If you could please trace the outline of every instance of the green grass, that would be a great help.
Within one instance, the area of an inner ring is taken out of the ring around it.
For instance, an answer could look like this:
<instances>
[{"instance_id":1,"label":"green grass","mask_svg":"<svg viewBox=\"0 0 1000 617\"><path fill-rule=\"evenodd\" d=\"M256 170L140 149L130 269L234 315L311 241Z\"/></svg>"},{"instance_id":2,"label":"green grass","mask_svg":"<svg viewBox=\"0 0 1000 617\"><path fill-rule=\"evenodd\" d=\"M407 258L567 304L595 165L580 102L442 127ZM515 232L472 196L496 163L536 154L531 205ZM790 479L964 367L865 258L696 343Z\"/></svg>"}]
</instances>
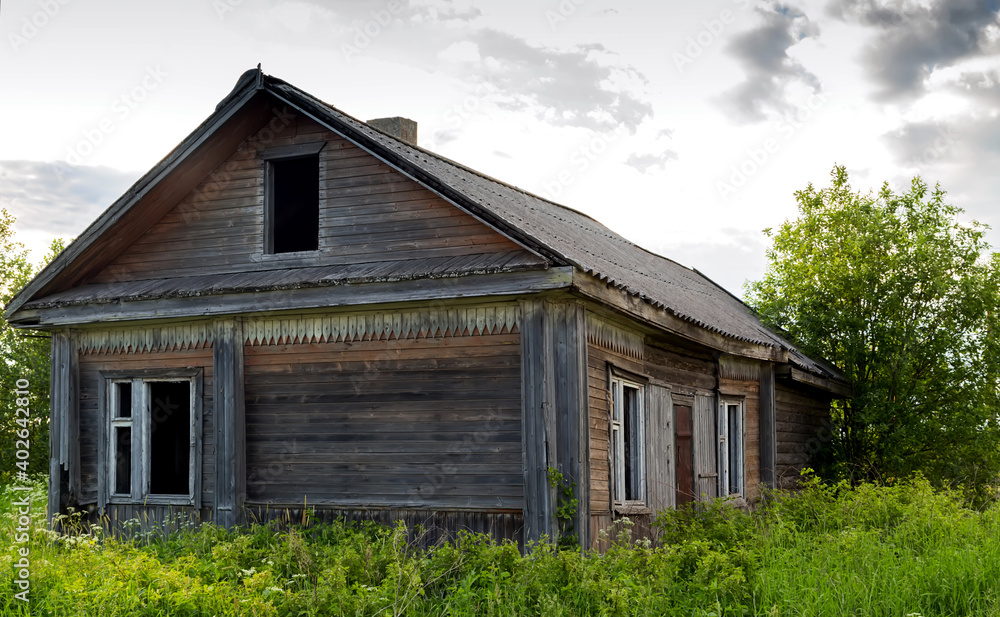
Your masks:
<instances>
[{"instance_id":1,"label":"green grass","mask_svg":"<svg viewBox=\"0 0 1000 617\"><path fill-rule=\"evenodd\" d=\"M14 525L10 504L17 495L9 488L0 495L0 615L601 615L860 615L904 617L908 615L1000 615L1000 508L967 509L955 494L934 491L922 480L892 486L849 488L812 482L798 494L777 494L752 515L718 504L660 515L663 546L630 540L625 524L617 543L601 556L539 546L524 557L513 544L498 545L480 536L463 536L459 546L445 545L425 552L412 547L403 528L388 529L374 525L329 524L279 530L261 525L233 533L208 525L162 537L138 534L128 541L103 536L98 530L67 536L45 531L40 517L31 538L31 605L13 599ZM44 513L44 483L33 488L34 514Z\"/></svg>"}]
</instances>

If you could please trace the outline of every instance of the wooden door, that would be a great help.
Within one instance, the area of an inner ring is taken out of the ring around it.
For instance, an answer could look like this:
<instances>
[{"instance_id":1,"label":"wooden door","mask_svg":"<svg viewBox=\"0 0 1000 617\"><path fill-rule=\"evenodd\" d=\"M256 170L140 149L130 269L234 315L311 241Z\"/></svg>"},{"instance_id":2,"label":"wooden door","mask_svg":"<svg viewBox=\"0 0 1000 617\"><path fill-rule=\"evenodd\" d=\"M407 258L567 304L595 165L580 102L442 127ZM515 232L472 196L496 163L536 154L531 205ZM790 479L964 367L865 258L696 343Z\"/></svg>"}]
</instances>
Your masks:
<instances>
[{"instance_id":1,"label":"wooden door","mask_svg":"<svg viewBox=\"0 0 1000 617\"><path fill-rule=\"evenodd\" d=\"M680 506L694 500L693 461L693 452L692 448L693 438L692 407L684 405L674 405L675 417L676 505Z\"/></svg>"}]
</instances>

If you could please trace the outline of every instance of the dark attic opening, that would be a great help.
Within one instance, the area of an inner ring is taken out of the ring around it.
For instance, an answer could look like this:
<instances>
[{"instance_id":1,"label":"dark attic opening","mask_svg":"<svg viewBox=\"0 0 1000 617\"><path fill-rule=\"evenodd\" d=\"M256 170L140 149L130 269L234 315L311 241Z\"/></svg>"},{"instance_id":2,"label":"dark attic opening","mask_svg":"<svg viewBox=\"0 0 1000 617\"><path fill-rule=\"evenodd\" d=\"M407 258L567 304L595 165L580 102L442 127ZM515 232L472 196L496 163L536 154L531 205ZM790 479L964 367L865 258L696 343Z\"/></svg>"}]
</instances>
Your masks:
<instances>
[{"instance_id":1,"label":"dark attic opening","mask_svg":"<svg viewBox=\"0 0 1000 617\"><path fill-rule=\"evenodd\" d=\"M273 254L317 250L319 245L319 155L305 157L271 160L269 179L271 183L270 225L271 245Z\"/></svg>"},{"instance_id":2,"label":"dark attic opening","mask_svg":"<svg viewBox=\"0 0 1000 617\"><path fill-rule=\"evenodd\" d=\"M150 494L170 495L189 494L191 405L190 396L190 381L158 381L149 383L150 407Z\"/></svg>"}]
</instances>

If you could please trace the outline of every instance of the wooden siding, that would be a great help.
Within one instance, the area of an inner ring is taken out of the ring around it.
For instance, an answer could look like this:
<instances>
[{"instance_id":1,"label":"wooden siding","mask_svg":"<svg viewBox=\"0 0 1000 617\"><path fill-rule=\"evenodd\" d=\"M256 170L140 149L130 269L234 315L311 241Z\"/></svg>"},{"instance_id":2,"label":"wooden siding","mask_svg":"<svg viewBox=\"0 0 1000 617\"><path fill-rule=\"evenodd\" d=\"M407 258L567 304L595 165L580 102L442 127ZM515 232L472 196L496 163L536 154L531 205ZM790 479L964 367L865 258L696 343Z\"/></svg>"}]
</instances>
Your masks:
<instances>
[{"instance_id":1,"label":"wooden siding","mask_svg":"<svg viewBox=\"0 0 1000 617\"><path fill-rule=\"evenodd\" d=\"M213 393L213 371L212 348L205 348L139 353L83 353L79 355L80 385L79 405L80 413L81 504L96 503L98 498L98 444L100 436L100 411L98 407L100 371L129 371L145 369L171 369L197 367L203 368L202 409L202 448L201 499L203 505L213 503L214 479L215 471Z\"/></svg>"},{"instance_id":2,"label":"wooden siding","mask_svg":"<svg viewBox=\"0 0 1000 617\"><path fill-rule=\"evenodd\" d=\"M673 437L673 403L692 404L694 395L699 394L714 401L714 391L716 387L716 365L711 353L683 346L675 341L651 340L619 324L614 324L604 319L593 319L600 327L588 329L588 400L590 439L590 536L592 546L602 547L597 534L604 529L614 535L617 515L612 511L611 488L608 375L608 364L650 380L647 389L647 411L652 412L650 388L663 390L657 400L671 403L665 419L661 413L659 419L669 422L669 434L661 432L661 440L672 445L665 451L669 458L664 469L653 470L651 460L646 462L651 477L657 482L667 479L670 485L650 489L651 506L660 507L665 503L672 507L677 496L674 482ZM655 535L650 525L651 516L642 514L631 514L627 517L637 526L633 531L636 537ZM647 431L663 429L663 422L647 423ZM642 344L637 352L636 341Z\"/></svg>"},{"instance_id":3,"label":"wooden siding","mask_svg":"<svg viewBox=\"0 0 1000 617\"><path fill-rule=\"evenodd\" d=\"M372 521L391 527L401 520L409 530L408 539L412 546L429 547L457 540L461 531L486 534L498 542L516 542L522 549L524 545L523 519L521 510L502 511L448 510L436 510L397 508L346 508L324 507L315 508L307 505L307 521L326 523L337 521ZM304 511L299 507L258 507L246 508L245 517L248 522L264 522L275 521L279 524L302 524Z\"/></svg>"},{"instance_id":4,"label":"wooden siding","mask_svg":"<svg viewBox=\"0 0 1000 617\"><path fill-rule=\"evenodd\" d=\"M130 281L185 276L271 270L304 265L328 265L515 251L521 248L496 231L312 120L297 115L286 125L270 123L240 145L237 151L200 183L198 187L125 250L90 282ZM258 152L273 147L326 141L320 156L320 222L318 258L286 255L263 255L264 211L264 161Z\"/></svg>"},{"instance_id":5,"label":"wooden siding","mask_svg":"<svg viewBox=\"0 0 1000 617\"><path fill-rule=\"evenodd\" d=\"M779 380L775 385L776 424L777 442L777 476L776 481L779 487L789 487L794 485L798 479L801 469L809 464L811 457L830 439L830 403L829 395L824 395L814 389L785 382Z\"/></svg>"},{"instance_id":6,"label":"wooden siding","mask_svg":"<svg viewBox=\"0 0 1000 617\"><path fill-rule=\"evenodd\" d=\"M188 506L136 504L109 504L101 511L93 505L84 508L85 518L90 523L101 527L107 532L120 537L128 537L140 534L150 533L162 535L184 529L188 529L201 523L212 521L212 507L198 509Z\"/></svg>"},{"instance_id":7,"label":"wooden siding","mask_svg":"<svg viewBox=\"0 0 1000 617\"><path fill-rule=\"evenodd\" d=\"M746 492L744 496L749 503L758 499L761 476L760 465L760 415L759 380L751 381L742 381L726 379L719 379L719 389L722 395L744 400L744 480Z\"/></svg>"},{"instance_id":8,"label":"wooden siding","mask_svg":"<svg viewBox=\"0 0 1000 617\"><path fill-rule=\"evenodd\" d=\"M516 333L396 340L262 345L245 347L247 466L247 500L251 504L341 506L520 510L524 506L521 437L520 334Z\"/></svg>"}]
</instances>

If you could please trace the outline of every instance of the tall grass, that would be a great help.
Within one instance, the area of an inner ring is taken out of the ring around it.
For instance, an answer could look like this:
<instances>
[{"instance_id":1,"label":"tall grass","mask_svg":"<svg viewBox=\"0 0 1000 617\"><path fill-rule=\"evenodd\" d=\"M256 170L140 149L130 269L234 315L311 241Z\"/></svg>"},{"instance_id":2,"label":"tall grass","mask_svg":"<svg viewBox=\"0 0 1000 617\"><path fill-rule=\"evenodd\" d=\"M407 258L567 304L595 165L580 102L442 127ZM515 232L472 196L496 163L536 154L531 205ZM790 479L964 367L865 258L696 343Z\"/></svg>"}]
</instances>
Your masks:
<instances>
[{"instance_id":1,"label":"tall grass","mask_svg":"<svg viewBox=\"0 0 1000 617\"><path fill-rule=\"evenodd\" d=\"M626 522L619 523L615 543L603 554L563 551L542 544L523 556L514 544L496 544L482 536L464 535L458 545L444 545L422 552L408 543L406 529L342 523L279 530L263 525L232 533L209 525L168 535L137 534L129 539L106 538L99 530L67 536L44 531L41 519L32 537L31 603L27 607L12 598L13 528L10 489L0 493L0 613L7 615L527 615L893 615L1000 615L1000 511L995 507L980 512L966 508L955 494L935 491L919 480L887 487L865 486L855 489L812 481L799 494L776 493L752 515L717 503L660 515L657 522L662 532L661 546L631 539ZM35 513L44 512L44 484L38 483L33 492Z\"/></svg>"}]
</instances>

